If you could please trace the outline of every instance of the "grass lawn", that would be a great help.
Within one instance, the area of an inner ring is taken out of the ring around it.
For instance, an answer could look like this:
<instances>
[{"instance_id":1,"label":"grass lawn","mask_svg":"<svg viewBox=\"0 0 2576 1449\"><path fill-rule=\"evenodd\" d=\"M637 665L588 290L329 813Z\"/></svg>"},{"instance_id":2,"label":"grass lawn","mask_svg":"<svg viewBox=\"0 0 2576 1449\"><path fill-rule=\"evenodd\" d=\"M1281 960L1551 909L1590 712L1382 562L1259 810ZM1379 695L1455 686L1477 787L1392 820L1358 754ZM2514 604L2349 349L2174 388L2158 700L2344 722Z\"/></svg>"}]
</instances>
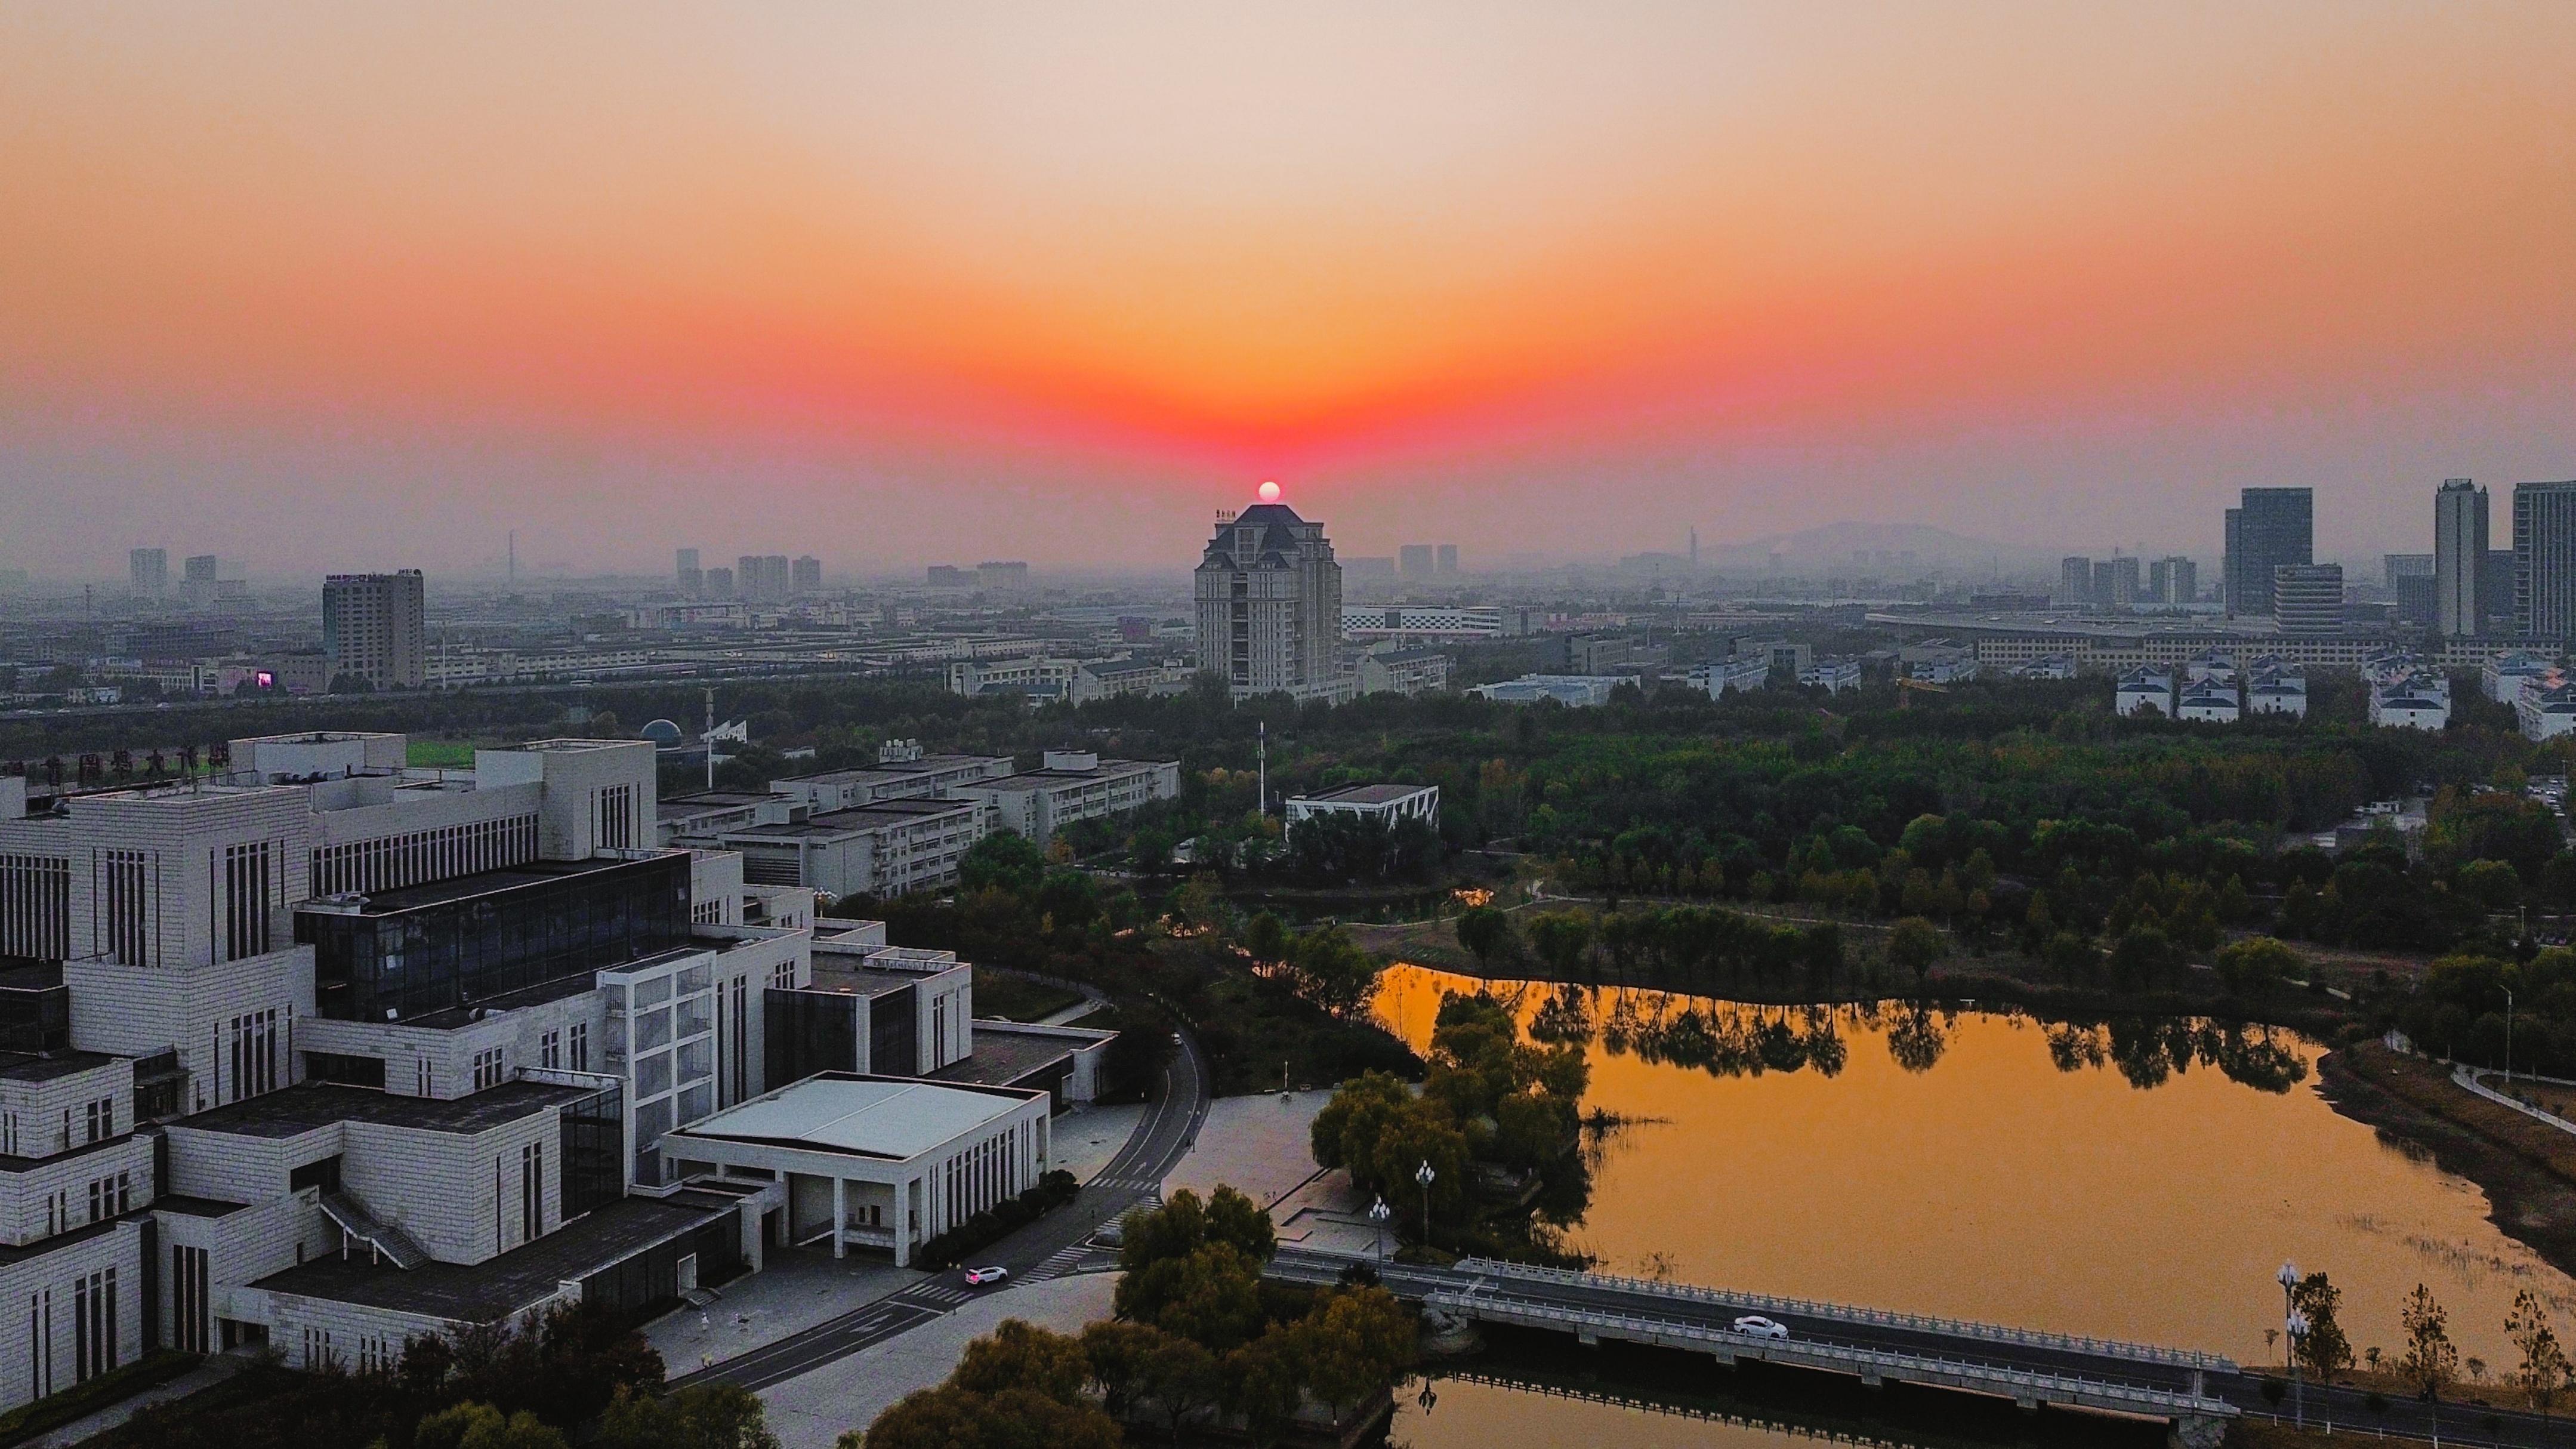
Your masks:
<instances>
[{"instance_id":1,"label":"grass lawn","mask_svg":"<svg viewBox=\"0 0 2576 1449\"><path fill-rule=\"evenodd\" d=\"M475 741L428 739L415 736L407 740L407 764L414 768L470 768L474 763Z\"/></svg>"},{"instance_id":2,"label":"grass lawn","mask_svg":"<svg viewBox=\"0 0 2576 1449\"><path fill-rule=\"evenodd\" d=\"M979 971L973 985L974 1013L980 1017L1018 1022L1034 1022L1087 999L1080 992L997 970Z\"/></svg>"}]
</instances>

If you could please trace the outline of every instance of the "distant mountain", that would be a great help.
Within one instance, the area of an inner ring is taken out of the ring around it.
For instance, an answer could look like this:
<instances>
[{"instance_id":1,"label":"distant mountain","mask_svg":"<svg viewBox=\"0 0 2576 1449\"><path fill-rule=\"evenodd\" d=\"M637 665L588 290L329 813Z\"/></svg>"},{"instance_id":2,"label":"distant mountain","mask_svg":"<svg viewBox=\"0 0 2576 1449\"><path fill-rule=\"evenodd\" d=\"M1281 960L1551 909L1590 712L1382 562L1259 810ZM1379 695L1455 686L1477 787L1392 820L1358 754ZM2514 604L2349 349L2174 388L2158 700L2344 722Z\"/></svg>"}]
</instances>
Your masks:
<instances>
[{"instance_id":1,"label":"distant mountain","mask_svg":"<svg viewBox=\"0 0 2576 1449\"><path fill-rule=\"evenodd\" d=\"M1925 525L1844 521L1800 531L1731 544L1702 545L1702 565L1725 570L1768 570L1775 554L1783 571L1794 573L1888 569L1983 574L1998 568L2008 572L2043 565L2055 556L2049 550L1976 538Z\"/></svg>"}]
</instances>

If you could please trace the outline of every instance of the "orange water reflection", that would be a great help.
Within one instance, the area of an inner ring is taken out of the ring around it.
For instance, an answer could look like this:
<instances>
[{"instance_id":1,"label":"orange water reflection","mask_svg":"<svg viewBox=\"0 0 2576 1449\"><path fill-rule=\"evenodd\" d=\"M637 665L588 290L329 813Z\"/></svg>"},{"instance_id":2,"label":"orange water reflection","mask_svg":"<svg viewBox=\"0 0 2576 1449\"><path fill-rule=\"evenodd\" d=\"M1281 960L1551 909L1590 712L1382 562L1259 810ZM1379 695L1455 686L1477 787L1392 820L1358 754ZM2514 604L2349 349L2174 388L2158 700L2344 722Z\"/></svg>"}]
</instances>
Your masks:
<instances>
[{"instance_id":1,"label":"orange water reflection","mask_svg":"<svg viewBox=\"0 0 2576 1449\"><path fill-rule=\"evenodd\" d=\"M2501 1324L2518 1288L2540 1291L2563 1326L2576 1314L2576 1283L2492 1227L2480 1189L2380 1142L2371 1128L2337 1115L2314 1090L2314 1045L2282 1038L2309 1069L2288 1091L2258 1090L2196 1064L2145 1090L2108 1065L2057 1069L2040 1022L1984 1012L1930 1020L1941 1037L1937 1064L1909 1072L1891 1057L1888 1023L1835 1015L1844 1061L1832 1077L1811 1068L1724 1076L1593 1046L1589 1107L1653 1121L1614 1132L1596 1170L1590 1211L1568 1238L1614 1271L1649 1271L1657 1257L1684 1281L2210 1349L2256 1364L2277 1358L2262 1338L2282 1309L2273 1274L2285 1258L2330 1274L2344 1292L2343 1324L2355 1348L2396 1348L2398 1300L2421 1281L2449 1308L2454 1339L2501 1373L2512 1361ZM1401 1036L1421 1048L1443 989L1473 989L1471 980L1402 966L1387 972L1376 1009ZM1649 1017L1693 1002L1638 992L1629 1005ZM1617 1006L1613 992L1588 1002L1596 1023ZM1534 989L1522 1001L1525 1022L1544 998ZM1807 1012L1786 1013L1805 1032Z\"/></svg>"}]
</instances>

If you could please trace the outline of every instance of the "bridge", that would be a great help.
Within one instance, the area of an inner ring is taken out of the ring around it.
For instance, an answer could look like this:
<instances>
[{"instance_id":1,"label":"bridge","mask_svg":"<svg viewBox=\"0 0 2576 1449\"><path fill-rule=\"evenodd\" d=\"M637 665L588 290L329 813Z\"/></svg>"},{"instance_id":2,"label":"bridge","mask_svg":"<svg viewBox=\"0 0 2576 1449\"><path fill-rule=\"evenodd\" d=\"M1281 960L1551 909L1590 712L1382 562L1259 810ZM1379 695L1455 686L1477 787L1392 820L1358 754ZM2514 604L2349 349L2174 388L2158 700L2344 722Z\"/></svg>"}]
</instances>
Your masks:
<instances>
[{"instance_id":1,"label":"bridge","mask_svg":"<svg viewBox=\"0 0 2576 1449\"><path fill-rule=\"evenodd\" d=\"M2242 1409L2215 1388L2244 1382L2236 1363L2217 1355L2111 1340L1481 1259L1466 1259L1447 1269L1388 1264L1373 1265L1389 1290L1453 1317L1484 1324L1572 1333L1582 1344L1616 1341L1701 1353L1729 1367L1746 1360L1849 1375L1870 1386L1893 1381L2008 1398L2028 1410L2048 1405L2168 1420L2176 1442L2194 1449L2215 1444ZM1334 1281L1355 1259L1285 1248L1271 1266L1273 1276L1306 1284ZM1787 1339L1763 1339L1733 1331L1734 1318L1750 1313L1775 1319L1791 1331Z\"/></svg>"}]
</instances>

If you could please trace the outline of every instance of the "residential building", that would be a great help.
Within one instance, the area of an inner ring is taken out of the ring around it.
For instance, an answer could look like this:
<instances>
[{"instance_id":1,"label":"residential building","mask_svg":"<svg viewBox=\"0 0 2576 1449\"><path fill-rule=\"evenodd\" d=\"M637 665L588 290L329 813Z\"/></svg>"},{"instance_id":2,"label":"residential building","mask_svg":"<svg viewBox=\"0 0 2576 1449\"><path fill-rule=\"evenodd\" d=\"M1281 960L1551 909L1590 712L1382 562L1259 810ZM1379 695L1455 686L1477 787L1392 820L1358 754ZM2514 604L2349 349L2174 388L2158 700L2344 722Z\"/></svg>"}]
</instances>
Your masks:
<instances>
[{"instance_id":1,"label":"residential building","mask_svg":"<svg viewBox=\"0 0 2576 1449\"><path fill-rule=\"evenodd\" d=\"M735 582L743 599L753 603L783 603L791 593L792 567L790 559L785 555L745 556L738 557Z\"/></svg>"},{"instance_id":2,"label":"residential building","mask_svg":"<svg viewBox=\"0 0 2576 1449\"><path fill-rule=\"evenodd\" d=\"M1400 577L1410 580L1426 581L1435 576L1435 550L1431 544L1406 544L1399 547L1398 566Z\"/></svg>"},{"instance_id":3,"label":"residential building","mask_svg":"<svg viewBox=\"0 0 2576 1449\"><path fill-rule=\"evenodd\" d=\"M2077 671L2074 656L2070 653L2057 653L2036 658L2014 668L2011 672L2014 678L2037 680L2064 680L2076 677Z\"/></svg>"},{"instance_id":4,"label":"residential building","mask_svg":"<svg viewBox=\"0 0 2576 1449\"><path fill-rule=\"evenodd\" d=\"M2516 551L2512 548L2491 549L2486 556L2486 566L2481 575L2481 604L2486 616L2486 633L2500 636L2514 634L2516 618Z\"/></svg>"},{"instance_id":5,"label":"residential building","mask_svg":"<svg viewBox=\"0 0 2576 1449\"><path fill-rule=\"evenodd\" d=\"M2124 717L2155 715L2171 717L2174 705L2175 677L2170 669L2157 666L2141 666L2122 674L2115 686L2114 713Z\"/></svg>"},{"instance_id":6,"label":"residential building","mask_svg":"<svg viewBox=\"0 0 2576 1449\"><path fill-rule=\"evenodd\" d=\"M1125 657L1113 659L1085 661L1077 666L1067 688L1066 698L1077 704L1118 697L1167 695L1186 692L1192 672L1187 667L1165 660Z\"/></svg>"},{"instance_id":7,"label":"residential building","mask_svg":"<svg viewBox=\"0 0 2576 1449\"><path fill-rule=\"evenodd\" d=\"M1687 685L1715 699L1727 693L1759 690L1767 687L1773 667L1766 656L1739 656L1695 665L1686 675Z\"/></svg>"},{"instance_id":8,"label":"residential building","mask_svg":"<svg viewBox=\"0 0 2576 1449\"><path fill-rule=\"evenodd\" d=\"M2239 689L2232 678L2224 679L2212 676L2192 680L2181 687L2175 698L2174 717L2179 720L2212 723L2234 723L2239 717L2241 708Z\"/></svg>"},{"instance_id":9,"label":"residential building","mask_svg":"<svg viewBox=\"0 0 2576 1449\"><path fill-rule=\"evenodd\" d=\"M1413 696L1447 689L1453 663L1449 655L1435 648L1389 643L1375 645L1361 652L1355 661L1360 695L1389 693Z\"/></svg>"},{"instance_id":10,"label":"residential building","mask_svg":"<svg viewBox=\"0 0 2576 1449\"><path fill-rule=\"evenodd\" d=\"M738 588L734 570L722 567L706 569L704 576L704 597L710 600L732 600L741 598L742 594Z\"/></svg>"},{"instance_id":11,"label":"residential building","mask_svg":"<svg viewBox=\"0 0 2576 1449\"><path fill-rule=\"evenodd\" d=\"M2481 666L2481 690L2492 702L2511 704L2520 698L2528 681L2545 679L2557 671L2550 657L2529 651L2513 650L2496 653Z\"/></svg>"},{"instance_id":12,"label":"residential building","mask_svg":"<svg viewBox=\"0 0 2576 1449\"><path fill-rule=\"evenodd\" d=\"M2304 671L2277 658L2256 659L2245 694L2245 710L2251 714L2281 714L2303 718L2307 710L2307 689Z\"/></svg>"},{"instance_id":13,"label":"residential building","mask_svg":"<svg viewBox=\"0 0 2576 1449\"><path fill-rule=\"evenodd\" d=\"M326 578L323 593L323 647L335 685L344 676L355 676L376 689L423 687L426 681L425 583L420 570L405 570L389 574L333 575Z\"/></svg>"},{"instance_id":14,"label":"residential building","mask_svg":"<svg viewBox=\"0 0 2576 1449\"><path fill-rule=\"evenodd\" d=\"M1220 673L1237 699L1282 691L1301 698L1348 699L1357 682L1337 674L1342 606L1340 570L1321 525L1303 519L1285 504L1263 503L1234 514L1223 514L1193 576L1199 668Z\"/></svg>"},{"instance_id":15,"label":"residential building","mask_svg":"<svg viewBox=\"0 0 2576 1449\"><path fill-rule=\"evenodd\" d=\"M2095 564L2092 591L2093 602L2101 606L2130 607L2138 601L2140 586L2140 560L2131 556L2116 556Z\"/></svg>"},{"instance_id":16,"label":"residential building","mask_svg":"<svg viewBox=\"0 0 2576 1449\"><path fill-rule=\"evenodd\" d=\"M138 597L160 598L168 591L168 563L166 550L161 548L136 548L129 551L130 590Z\"/></svg>"},{"instance_id":17,"label":"residential building","mask_svg":"<svg viewBox=\"0 0 2576 1449\"><path fill-rule=\"evenodd\" d=\"M2093 561L2087 556L2067 556L2061 560L2061 579L2056 598L2061 606L2084 606L2097 602Z\"/></svg>"},{"instance_id":18,"label":"residential building","mask_svg":"<svg viewBox=\"0 0 2576 1449\"><path fill-rule=\"evenodd\" d=\"M1025 592L1030 584L1030 567L1024 561L985 561L977 564L975 570L976 587L988 592L1012 594Z\"/></svg>"},{"instance_id":19,"label":"residential building","mask_svg":"<svg viewBox=\"0 0 2576 1449\"><path fill-rule=\"evenodd\" d=\"M701 597L705 587L704 571L701 566L699 549L694 548L680 548L675 551L675 588L682 598L692 600Z\"/></svg>"},{"instance_id":20,"label":"residential building","mask_svg":"<svg viewBox=\"0 0 2576 1449\"><path fill-rule=\"evenodd\" d=\"M2195 561L2187 557L2172 556L2149 563L2147 597L2153 602L2170 605L2184 605L2196 602L2199 596Z\"/></svg>"},{"instance_id":21,"label":"residential building","mask_svg":"<svg viewBox=\"0 0 2576 1449\"><path fill-rule=\"evenodd\" d=\"M1864 681L1860 661L1846 658L1820 658L1798 672L1797 681L1801 687L1820 687L1833 694L1859 689Z\"/></svg>"},{"instance_id":22,"label":"residential building","mask_svg":"<svg viewBox=\"0 0 2576 1449\"><path fill-rule=\"evenodd\" d=\"M925 582L928 587L964 589L973 587L975 580L970 571L951 565L931 565L926 568Z\"/></svg>"},{"instance_id":23,"label":"residential building","mask_svg":"<svg viewBox=\"0 0 2576 1449\"><path fill-rule=\"evenodd\" d=\"M1284 824L1292 836L1298 823L1329 814L1362 818L1391 826L1406 820L1417 820L1435 829L1438 824L1439 788L1431 785L1374 784L1349 786L1312 795L1290 796L1284 803Z\"/></svg>"},{"instance_id":24,"label":"residential building","mask_svg":"<svg viewBox=\"0 0 2576 1449\"><path fill-rule=\"evenodd\" d=\"M219 592L219 561L216 555L199 555L186 558L183 563L183 576L179 590L181 602L191 607L201 608L213 603Z\"/></svg>"},{"instance_id":25,"label":"residential building","mask_svg":"<svg viewBox=\"0 0 2576 1449\"><path fill-rule=\"evenodd\" d=\"M1492 701L1508 703L1534 703L1551 700L1569 707L1594 707L1606 704L1617 685L1637 683L1631 676L1590 676L1547 674L1526 674L1515 679L1470 687L1467 691Z\"/></svg>"},{"instance_id":26,"label":"residential building","mask_svg":"<svg viewBox=\"0 0 2576 1449\"><path fill-rule=\"evenodd\" d=\"M2392 654L2368 662L2361 671L2369 694L2368 717L2371 724L2380 727L2440 730L2448 725L2451 709L2449 677L2435 664L2412 655Z\"/></svg>"},{"instance_id":27,"label":"residential building","mask_svg":"<svg viewBox=\"0 0 2576 1449\"><path fill-rule=\"evenodd\" d=\"M1979 667L1974 648L1944 640L1935 640L1917 644L1902 646L1899 651L1899 663L1905 677L1925 682L1944 684L1971 681L1978 677Z\"/></svg>"},{"instance_id":28,"label":"residential building","mask_svg":"<svg viewBox=\"0 0 2576 1449\"><path fill-rule=\"evenodd\" d=\"M795 595L811 595L823 592L822 567L819 558L809 555L796 557L790 564L790 592Z\"/></svg>"},{"instance_id":29,"label":"residential building","mask_svg":"<svg viewBox=\"0 0 2576 1449\"><path fill-rule=\"evenodd\" d=\"M1454 578L1460 573L1459 548L1455 543L1437 544L1435 572L1441 578Z\"/></svg>"},{"instance_id":30,"label":"residential building","mask_svg":"<svg viewBox=\"0 0 2576 1449\"><path fill-rule=\"evenodd\" d=\"M2328 635L2342 632L2345 625L2345 590L2341 564L2282 565L2275 570L2273 585L2273 611L2279 631L2285 635Z\"/></svg>"},{"instance_id":31,"label":"residential building","mask_svg":"<svg viewBox=\"0 0 2576 1449\"><path fill-rule=\"evenodd\" d=\"M2226 511L2226 611L2232 618L2273 615L2277 570L2286 566L2306 566L2313 562L2313 491L2307 487L2286 488L2246 488L2241 491L2239 508Z\"/></svg>"},{"instance_id":32,"label":"residential building","mask_svg":"<svg viewBox=\"0 0 2576 1449\"><path fill-rule=\"evenodd\" d=\"M2515 633L2554 642L2576 637L2576 481L2517 484L2514 491L2513 543L2515 559Z\"/></svg>"},{"instance_id":33,"label":"residential building","mask_svg":"<svg viewBox=\"0 0 2576 1449\"><path fill-rule=\"evenodd\" d=\"M2518 726L2525 737L2536 742L2561 737L2576 731L2576 682L2560 682L2545 688L2536 680L2514 700Z\"/></svg>"},{"instance_id":34,"label":"residential building","mask_svg":"<svg viewBox=\"0 0 2576 1449\"><path fill-rule=\"evenodd\" d=\"M981 800L991 808L990 826L1009 829L1042 846L1049 844L1057 830L1076 822L1127 814L1157 801L1178 798L1181 771L1177 761L1105 760L1091 750L1044 751L1039 769L956 784L944 792L953 798Z\"/></svg>"}]
</instances>

